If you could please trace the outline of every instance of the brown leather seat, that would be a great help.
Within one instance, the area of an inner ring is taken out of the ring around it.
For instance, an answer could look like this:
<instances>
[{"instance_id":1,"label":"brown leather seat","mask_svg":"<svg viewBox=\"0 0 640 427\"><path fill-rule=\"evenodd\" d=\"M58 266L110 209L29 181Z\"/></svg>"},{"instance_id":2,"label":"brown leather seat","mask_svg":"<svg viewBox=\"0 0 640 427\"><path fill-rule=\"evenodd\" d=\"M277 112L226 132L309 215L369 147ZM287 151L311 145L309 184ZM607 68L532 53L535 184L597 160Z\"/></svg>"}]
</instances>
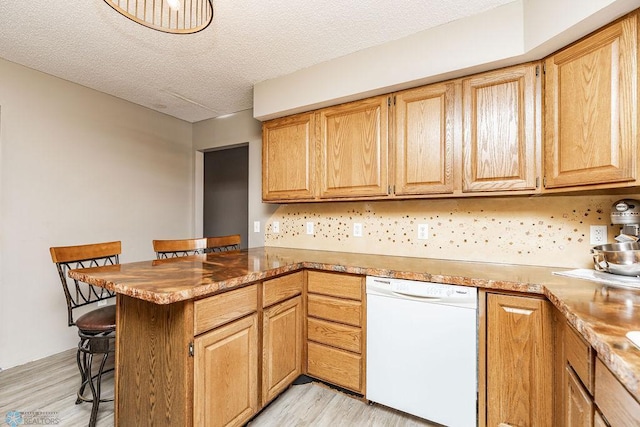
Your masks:
<instances>
[{"instance_id":1,"label":"brown leather seat","mask_svg":"<svg viewBox=\"0 0 640 427\"><path fill-rule=\"evenodd\" d=\"M116 324L116 309L115 305L109 305L89 312L76 319L76 326L82 331L86 333L98 333L111 331L115 330Z\"/></svg>"}]
</instances>

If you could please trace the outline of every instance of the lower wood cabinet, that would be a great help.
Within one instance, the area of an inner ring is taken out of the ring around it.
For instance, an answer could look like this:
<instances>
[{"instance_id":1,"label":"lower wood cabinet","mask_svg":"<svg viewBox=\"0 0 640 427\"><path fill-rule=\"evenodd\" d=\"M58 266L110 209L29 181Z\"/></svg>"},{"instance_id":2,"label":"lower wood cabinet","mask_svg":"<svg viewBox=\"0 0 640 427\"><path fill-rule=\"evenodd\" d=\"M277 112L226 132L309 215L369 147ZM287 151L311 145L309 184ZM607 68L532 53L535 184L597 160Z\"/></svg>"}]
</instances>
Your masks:
<instances>
[{"instance_id":1,"label":"lower wood cabinet","mask_svg":"<svg viewBox=\"0 0 640 427\"><path fill-rule=\"evenodd\" d=\"M557 389L554 394L557 405L556 424L560 427L581 427L636 426L640 425L640 403L630 394L596 354L596 352L577 330L573 328L556 309L556 344L554 350L557 354L555 369Z\"/></svg>"},{"instance_id":2,"label":"lower wood cabinet","mask_svg":"<svg viewBox=\"0 0 640 427\"><path fill-rule=\"evenodd\" d=\"M593 426L596 427L608 427L607 423L604 420L601 414L597 411L595 411L594 415L594 419Z\"/></svg>"},{"instance_id":3,"label":"lower wood cabinet","mask_svg":"<svg viewBox=\"0 0 640 427\"><path fill-rule=\"evenodd\" d=\"M365 395L365 368L364 330L365 320L364 277L338 273L309 271L307 282L307 373L311 376Z\"/></svg>"},{"instance_id":4,"label":"lower wood cabinet","mask_svg":"<svg viewBox=\"0 0 640 427\"><path fill-rule=\"evenodd\" d=\"M511 426L533 426L538 427L553 426L553 344L551 309L549 302L541 298L486 293L486 426L506 425Z\"/></svg>"},{"instance_id":5,"label":"lower wood cabinet","mask_svg":"<svg viewBox=\"0 0 640 427\"><path fill-rule=\"evenodd\" d=\"M595 369L595 385L594 400L601 413L608 424L614 427L621 426L640 426L640 404L624 387L609 370L599 358L596 358Z\"/></svg>"},{"instance_id":6,"label":"lower wood cabinet","mask_svg":"<svg viewBox=\"0 0 640 427\"><path fill-rule=\"evenodd\" d=\"M303 308L301 295L263 310L263 346L262 369L262 402L263 406L274 398L293 382L302 372L303 322L302 312Z\"/></svg>"},{"instance_id":7,"label":"lower wood cabinet","mask_svg":"<svg viewBox=\"0 0 640 427\"><path fill-rule=\"evenodd\" d=\"M194 384L194 426L241 426L258 411L258 320L257 313L203 334L195 339Z\"/></svg>"},{"instance_id":8,"label":"lower wood cabinet","mask_svg":"<svg viewBox=\"0 0 640 427\"><path fill-rule=\"evenodd\" d=\"M566 390L565 400L566 398L565 422L567 427L592 427L593 423L594 405L591 397L585 389L579 379L570 366L566 366L565 370L566 380Z\"/></svg>"},{"instance_id":9,"label":"lower wood cabinet","mask_svg":"<svg viewBox=\"0 0 640 427\"><path fill-rule=\"evenodd\" d=\"M312 342L308 342L308 374L314 377L325 380L331 383L360 393L364 392L363 387L364 375L362 363L363 359L362 355L323 345Z\"/></svg>"}]
</instances>

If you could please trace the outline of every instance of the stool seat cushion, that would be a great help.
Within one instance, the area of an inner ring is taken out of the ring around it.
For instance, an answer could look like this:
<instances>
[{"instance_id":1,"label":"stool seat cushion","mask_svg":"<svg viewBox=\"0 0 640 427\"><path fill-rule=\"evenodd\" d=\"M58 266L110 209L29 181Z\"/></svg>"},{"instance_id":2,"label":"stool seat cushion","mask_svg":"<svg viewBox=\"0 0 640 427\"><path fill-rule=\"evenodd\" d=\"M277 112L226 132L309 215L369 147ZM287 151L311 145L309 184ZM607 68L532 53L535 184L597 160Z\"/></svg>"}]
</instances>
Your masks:
<instances>
[{"instance_id":1,"label":"stool seat cushion","mask_svg":"<svg viewBox=\"0 0 640 427\"><path fill-rule=\"evenodd\" d=\"M109 305L104 307L91 311L79 317L76 321L76 326L83 332L95 333L104 332L112 330L115 330L116 324L116 305Z\"/></svg>"}]
</instances>

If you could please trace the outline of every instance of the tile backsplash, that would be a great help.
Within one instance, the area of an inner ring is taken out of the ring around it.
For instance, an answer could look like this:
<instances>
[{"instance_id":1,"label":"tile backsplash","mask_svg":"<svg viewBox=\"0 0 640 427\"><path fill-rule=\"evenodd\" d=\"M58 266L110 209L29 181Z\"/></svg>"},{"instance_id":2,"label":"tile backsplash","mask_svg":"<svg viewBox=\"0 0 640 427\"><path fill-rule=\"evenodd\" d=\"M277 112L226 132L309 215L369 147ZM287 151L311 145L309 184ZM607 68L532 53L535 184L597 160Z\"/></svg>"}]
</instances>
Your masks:
<instances>
[{"instance_id":1,"label":"tile backsplash","mask_svg":"<svg viewBox=\"0 0 640 427\"><path fill-rule=\"evenodd\" d=\"M640 199L640 195L597 195L441 199L371 202L345 202L281 205L270 219L265 230L265 246L284 247L444 259L579 268L592 266L589 239L589 225L606 225L608 229L608 241L613 242L621 227L610 224L610 209L615 201L624 198ZM428 224L428 236L426 240L418 239L418 224ZM354 222L362 225L362 237L353 237ZM314 235L307 234L307 222L313 222ZM273 233L273 221L279 221L279 233Z\"/></svg>"}]
</instances>

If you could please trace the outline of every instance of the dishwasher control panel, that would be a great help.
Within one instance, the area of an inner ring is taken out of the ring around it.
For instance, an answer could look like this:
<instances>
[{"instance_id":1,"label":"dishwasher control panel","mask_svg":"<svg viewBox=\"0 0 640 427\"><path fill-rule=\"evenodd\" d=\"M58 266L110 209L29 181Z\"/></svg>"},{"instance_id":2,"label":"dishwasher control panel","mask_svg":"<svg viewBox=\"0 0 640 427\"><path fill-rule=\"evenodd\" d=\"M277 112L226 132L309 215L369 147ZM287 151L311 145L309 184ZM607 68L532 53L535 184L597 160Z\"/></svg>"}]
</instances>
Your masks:
<instances>
[{"instance_id":1,"label":"dishwasher control panel","mask_svg":"<svg viewBox=\"0 0 640 427\"><path fill-rule=\"evenodd\" d=\"M429 300L442 303L453 302L461 304L470 304L475 307L477 304L477 289L473 287L425 282L410 280L376 277L367 275L366 282L367 293L374 293L382 295Z\"/></svg>"}]
</instances>

